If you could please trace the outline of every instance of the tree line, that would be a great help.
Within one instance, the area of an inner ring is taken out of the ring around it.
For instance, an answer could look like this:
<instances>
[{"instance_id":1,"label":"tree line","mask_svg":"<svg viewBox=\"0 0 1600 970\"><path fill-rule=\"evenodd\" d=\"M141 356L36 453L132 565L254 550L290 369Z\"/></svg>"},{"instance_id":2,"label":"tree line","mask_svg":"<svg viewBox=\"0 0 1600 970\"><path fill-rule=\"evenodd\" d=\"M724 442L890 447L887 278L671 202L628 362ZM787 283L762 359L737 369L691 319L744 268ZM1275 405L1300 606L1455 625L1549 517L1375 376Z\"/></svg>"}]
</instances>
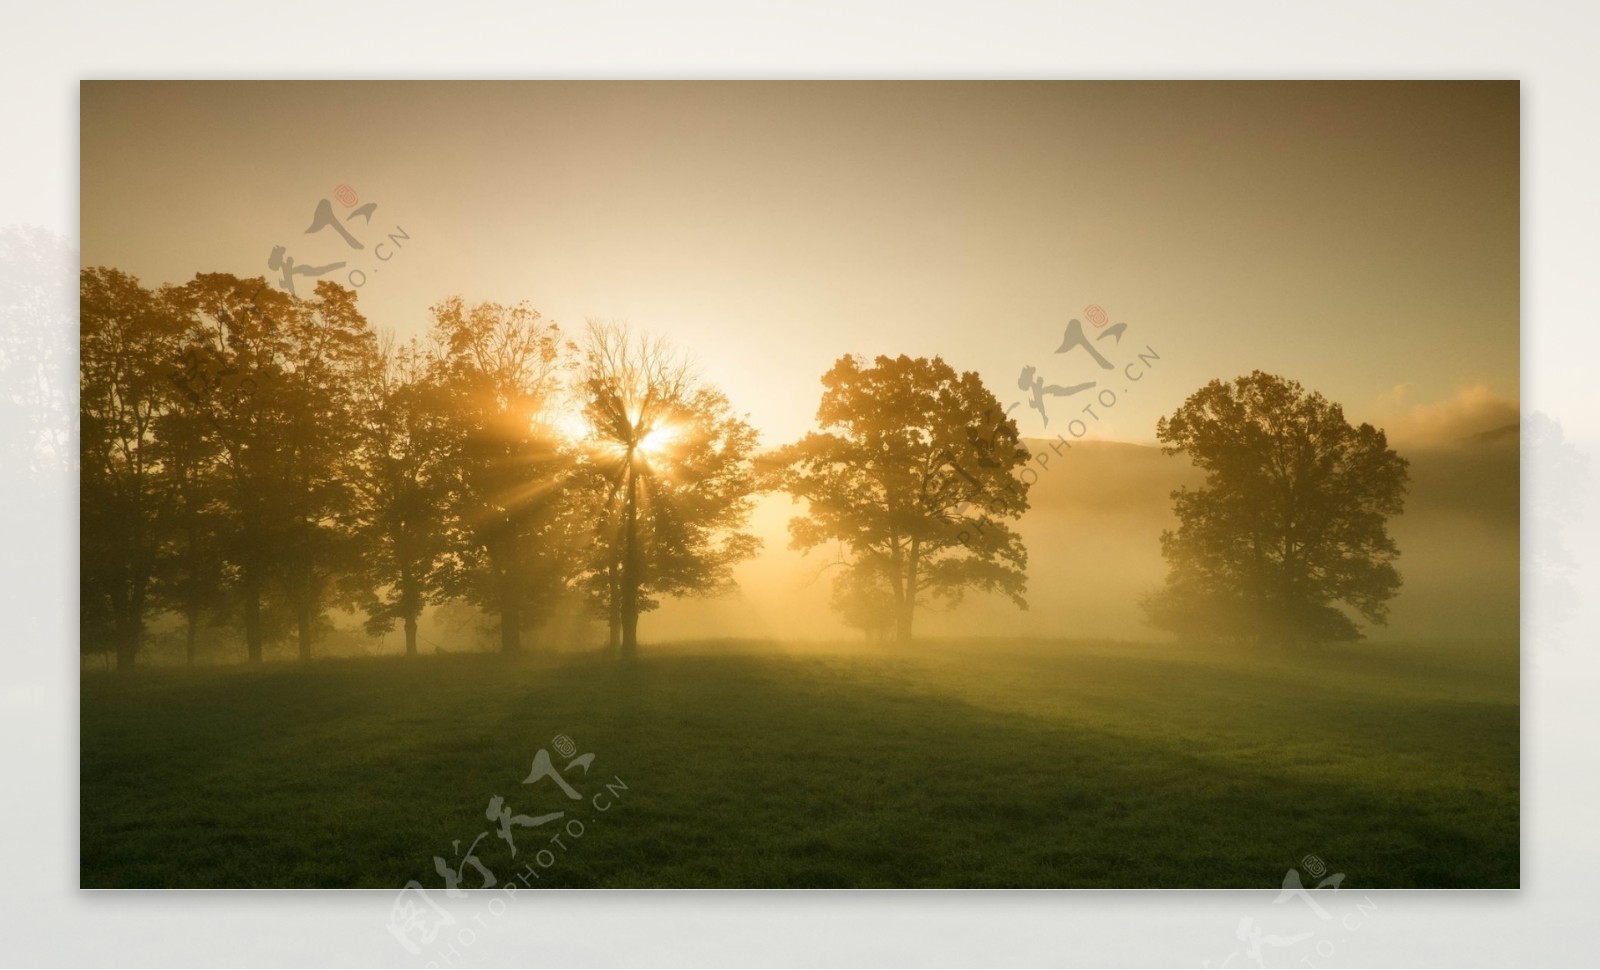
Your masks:
<instances>
[{"instance_id":1,"label":"tree line","mask_svg":"<svg viewBox=\"0 0 1600 970\"><path fill-rule=\"evenodd\" d=\"M974 588L1005 590L1021 603L1026 552L1002 524L975 550L958 540L957 520L1020 515L1026 501L988 499L980 491L1028 458L1011 424L1007 459L979 467L984 482L935 466L922 427L950 449L967 446L966 427L1000 407L974 374L958 374L942 361L843 358L825 378L820 433L763 454L756 430L666 342L620 325L592 322L576 341L529 306L447 299L432 306L429 332L406 341L380 337L347 289L325 282L303 299L256 280L215 273L152 289L116 269L96 267L81 273L80 422L80 584L82 649L115 651L119 669L132 666L157 612L182 618L188 662L194 663L201 626L225 617L241 632L246 660L260 662L267 642L287 632L303 660L312 657L318 622L331 608L359 609L372 636L403 628L407 654L417 653L418 620L429 605L459 599L497 617L502 651L518 652L525 632L574 596L607 625L608 647L627 657L637 652L639 619L669 597L712 594L732 588L732 568L760 548L745 524L757 494L785 487L810 506L791 526L797 549L835 542L848 552L835 578L835 603L855 626L909 638L916 605Z\"/></svg>"},{"instance_id":2,"label":"tree line","mask_svg":"<svg viewBox=\"0 0 1600 970\"><path fill-rule=\"evenodd\" d=\"M747 518L759 493L783 490L804 506L789 524L793 549L835 548L832 607L867 636L911 640L919 607L958 604L969 590L1000 595L1027 609L1027 550L1015 525L1029 508L1031 447L975 372L959 372L939 358L842 356L823 377L816 432L764 452L752 425L667 342L618 324L591 322L575 340L528 305L445 299L431 307L428 332L404 341L381 335L358 308L355 292L325 281L303 299L254 279L213 272L151 290L120 270L98 266L80 273L80 590L82 650L115 652L119 670L133 666L156 613L180 617L192 665L202 624L223 622L239 632L246 661L260 663L267 643L288 638L310 660L319 625L334 608L360 611L371 636L402 628L407 655L418 652L418 620L431 605L463 601L497 618L501 651L521 651L524 634L575 601L606 625L607 648L626 658L638 653L640 617L671 597L717 594L733 588L733 567L760 549ZM1280 377L1259 373L1202 387L1156 429L1169 454L1184 454L1208 473L1204 486L1173 493L1178 526L1160 538L1170 578L1144 602L1152 624L1184 636L1326 641L1360 636L1348 610L1379 624L1400 583L1386 520L1402 510L1407 466L1371 425L1350 426L1337 405Z\"/></svg>"}]
</instances>

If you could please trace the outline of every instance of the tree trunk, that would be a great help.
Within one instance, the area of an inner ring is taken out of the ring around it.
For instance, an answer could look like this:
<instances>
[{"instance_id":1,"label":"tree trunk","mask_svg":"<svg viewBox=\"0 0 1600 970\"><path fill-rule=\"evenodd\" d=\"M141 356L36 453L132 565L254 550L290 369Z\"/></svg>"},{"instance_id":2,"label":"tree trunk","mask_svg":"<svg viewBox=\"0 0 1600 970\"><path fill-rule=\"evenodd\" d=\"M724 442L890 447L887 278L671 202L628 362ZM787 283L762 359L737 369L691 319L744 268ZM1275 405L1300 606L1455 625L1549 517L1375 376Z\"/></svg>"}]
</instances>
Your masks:
<instances>
[{"instance_id":1,"label":"tree trunk","mask_svg":"<svg viewBox=\"0 0 1600 970\"><path fill-rule=\"evenodd\" d=\"M638 650L637 633L639 614L639 604L640 562L638 544L637 499L638 484L630 453L625 511L624 560L621 581L621 655L623 659L635 659Z\"/></svg>"},{"instance_id":2,"label":"tree trunk","mask_svg":"<svg viewBox=\"0 0 1600 970\"><path fill-rule=\"evenodd\" d=\"M910 639L910 616L908 606L912 593L907 589L904 565L904 555L898 540L893 540L890 563L890 583L894 601L894 614L895 640L903 642Z\"/></svg>"},{"instance_id":3,"label":"tree trunk","mask_svg":"<svg viewBox=\"0 0 1600 970\"><path fill-rule=\"evenodd\" d=\"M619 566L613 561L607 565L607 597L608 631L607 652L614 655L619 652L621 639L621 616Z\"/></svg>"},{"instance_id":4,"label":"tree trunk","mask_svg":"<svg viewBox=\"0 0 1600 970\"><path fill-rule=\"evenodd\" d=\"M197 659L198 621L203 611L202 604L206 595L201 590L202 582L200 560L200 530L196 516L186 502L184 512L184 522L185 550L183 560L183 566L187 580L182 609L186 624L185 635L185 665L193 668ZM194 488L194 475L192 469L186 466L180 470L180 480L184 489Z\"/></svg>"},{"instance_id":5,"label":"tree trunk","mask_svg":"<svg viewBox=\"0 0 1600 970\"><path fill-rule=\"evenodd\" d=\"M896 619L896 639L903 644L912 640L913 632L914 611L916 601L919 548L918 540L913 539L906 557L906 575L903 589L899 591L899 598Z\"/></svg>"},{"instance_id":6,"label":"tree trunk","mask_svg":"<svg viewBox=\"0 0 1600 970\"><path fill-rule=\"evenodd\" d=\"M515 570L507 569L502 571L500 582L500 617L501 651L506 654L518 654L521 648L520 635L520 598L518 594Z\"/></svg>"},{"instance_id":7,"label":"tree trunk","mask_svg":"<svg viewBox=\"0 0 1600 970\"><path fill-rule=\"evenodd\" d=\"M401 596L399 605L404 613L404 627L406 643L406 656L415 656L417 652L417 639L418 617L423 607L423 597L408 562L401 568Z\"/></svg>"},{"instance_id":8,"label":"tree trunk","mask_svg":"<svg viewBox=\"0 0 1600 970\"><path fill-rule=\"evenodd\" d=\"M518 654L521 650L522 573L514 529L508 524L502 526L497 537L486 545L490 565L496 576L501 647L502 654Z\"/></svg>"},{"instance_id":9,"label":"tree trunk","mask_svg":"<svg viewBox=\"0 0 1600 970\"><path fill-rule=\"evenodd\" d=\"M897 642L904 643L910 642L912 638L912 625L913 621L911 604L907 602L897 609L895 638Z\"/></svg>"},{"instance_id":10,"label":"tree trunk","mask_svg":"<svg viewBox=\"0 0 1600 970\"><path fill-rule=\"evenodd\" d=\"M911 641L913 633L914 614L917 600L920 558L920 540L913 537L908 558L908 572L905 609L905 617L902 635L903 641Z\"/></svg>"},{"instance_id":11,"label":"tree trunk","mask_svg":"<svg viewBox=\"0 0 1600 970\"><path fill-rule=\"evenodd\" d=\"M126 581L129 570L125 568L120 571L118 587L112 595L112 636L117 657L117 670L126 671L133 668L142 633L142 616L139 609L137 596L132 587L133 583Z\"/></svg>"},{"instance_id":12,"label":"tree trunk","mask_svg":"<svg viewBox=\"0 0 1600 970\"><path fill-rule=\"evenodd\" d=\"M636 610L630 615L625 615L622 619L621 639L622 638L620 653L623 659L632 660L637 658L638 650L638 625L639 617Z\"/></svg>"}]
</instances>

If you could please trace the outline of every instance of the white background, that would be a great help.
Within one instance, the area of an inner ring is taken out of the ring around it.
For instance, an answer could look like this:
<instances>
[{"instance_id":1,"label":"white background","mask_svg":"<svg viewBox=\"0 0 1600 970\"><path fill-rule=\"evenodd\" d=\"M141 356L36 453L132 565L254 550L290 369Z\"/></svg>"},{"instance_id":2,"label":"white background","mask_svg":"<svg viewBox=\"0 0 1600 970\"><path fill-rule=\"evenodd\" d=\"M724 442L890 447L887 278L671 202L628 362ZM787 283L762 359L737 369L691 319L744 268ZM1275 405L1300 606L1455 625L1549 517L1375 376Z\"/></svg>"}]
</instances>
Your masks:
<instances>
[{"instance_id":1,"label":"white background","mask_svg":"<svg viewBox=\"0 0 1600 970\"><path fill-rule=\"evenodd\" d=\"M1600 4L1366 3L1313 7L1276 3L776 3L359 4L341 0L225 7L212 3L65 4L8 7L0 31L0 224L37 224L77 244L78 79L123 77L1130 78L1515 78L1523 81L1523 414L1547 414L1588 462L1588 477L1544 474L1554 455L1524 453L1524 554L1548 557L1550 542L1563 543L1574 561L1524 583L1523 887L1519 892L1396 892L1367 894L1376 907L1352 917L1357 896L1340 893L1330 922L1299 905L1274 905L1275 892L586 892L527 894L479 926L470 945L457 943L456 965L1254 965L1234 933L1242 917L1275 935L1313 931L1328 942L1315 965L1595 965L1600 837L1596 835L1597 661L1593 603L1560 621L1540 609L1556 578L1584 592L1594 588L1600 513L1589 499L1600 468L1600 384L1595 378L1596 173L1600 171ZM418 965L385 930L392 892L79 892L76 832L119 806L78 804L75 475L59 463L7 468L1 589L8 632L0 691L0 828L8 862L0 894L0 960L12 965ZM75 264L62 260L62 305L5 311L6 344L45 333L56 351L43 376L57 388L75 387ZM40 432L24 406L0 414L7 461Z\"/></svg>"}]
</instances>

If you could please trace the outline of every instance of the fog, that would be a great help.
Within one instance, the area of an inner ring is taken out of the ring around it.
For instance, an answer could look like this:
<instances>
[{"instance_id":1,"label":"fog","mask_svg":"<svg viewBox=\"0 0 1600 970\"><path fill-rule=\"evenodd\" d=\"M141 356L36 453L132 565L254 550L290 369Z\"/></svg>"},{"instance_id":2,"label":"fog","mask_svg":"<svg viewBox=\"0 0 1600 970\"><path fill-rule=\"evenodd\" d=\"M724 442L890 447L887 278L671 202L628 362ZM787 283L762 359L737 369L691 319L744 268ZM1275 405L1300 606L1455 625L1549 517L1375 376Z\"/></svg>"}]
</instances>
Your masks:
<instances>
[{"instance_id":1,"label":"fog","mask_svg":"<svg viewBox=\"0 0 1600 970\"><path fill-rule=\"evenodd\" d=\"M1165 457L1157 446L1083 440L1058 454L1043 440L1030 442L1036 455L1044 455L1030 493L1031 509L1018 524L1029 551L1027 611L1001 598L971 593L953 609L937 603L917 610L917 637L1014 637L1162 640L1170 637L1146 624L1138 601L1165 578L1158 537L1175 524L1169 496L1176 487L1199 484L1200 476L1182 457ZM1402 553L1398 565L1404 582L1386 626L1363 626L1369 640L1516 640L1519 616L1519 429L1513 424L1456 438L1420 437L1398 447L1412 464L1406 511L1389 524ZM731 595L666 601L641 624L645 642L727 639L857 641L864 639L832 610L828 600L841 553L803 555L790 549L787 522L801 510L785 493L762 495L751 518L751 531L764 541L761 554L736 568L739 589ZM497 619L462 603L428 607L419 623L422 653L488 651L498 648ZM606 630L574 601L531 632L530 650L576 652L599 649ZM400 654L404 642L397 631L377 639L364 634L357 614L335 609L318 635L320 655ZM174 617L154 621L145 659L154 663L182 663L181 633ZM244 654L237 630L225 623L207 630L201 662L238 663ZM267 654L288 659L294 650L286 637Z\"/></svg>"},{"instance_id":2,"label":"fog","mask_svg":"<svg viewBox=\"0 0 1600 970\"><path fill-rule=\"evenodd\" d=\"M1057 456L1043 441L1033 442L1035 453L1049 455L1030 493L1032 508L1018 525L1029 549L1029 610L1020 611L1003 599L972 593L954 609L936 605L918 610L918 636L1014 636L1144 640L1166 638L1145 624L1138 600L1166 576L1158 539L1163 529L1175 526L1169 495L1175 487L1198 484L1200 477L1181 457L1165 457L1157 447L1105 442L1082 442ZM1401 553L1402 590L1393 602L1388 626L1366 628L1369 639L1515 639L1518 626L1518 437L1514 426L1496 438L1424 445L1409 451L1412 481L1405 514L1390 522ZM752 520L753 530L765 541L762 555L738 569L740 592L731 597L668 602L646 619L649 636L657 640L714 638L859 639L829 607L830 584L838 557L805 556L788 549L787 522L799 508L785 495L764 496ZM483 645L492 641L492 623L484 617ZM586 633L594 643L603 636L597 625Z\"/></svg>"},{"instance_id":3,"label":"fog","mask_svg":"<svg viewBox=\"0 0 1600 970\"><path fill-rule=\"evenodd\" d=\"M1029 549L1028 611L999 598L971 594L955 609L921 608L917 620L918 636L1016 636L1146 640L1167 638L1144 623L1139 598L1162 582L1166 572L1159 541L1162 530L1176 526L1169 495L1176 487L1199 484L1200 476L1182 457L1164 456L1158 447L1108 442L1080 442L1057 456L1045 441L1033 441L1034 453L1049 456L1030 492L1031 509L1017 525ZM1518 635L1519 494L1517 429L1514 424L1493 438L1424 442L1401 452L1411 461L1411 484L1405 513L1389 523L1401 551L1398 565L1404 581L1386 627L1365 627L1368 639L1508 639ZM842 624L828 606L830 571L825 557L790 552L785 527L797 508L785 495L765 497L753 522L765 542L762 556L739 569L742 594L729 600L670 602L647 621L655 638L741 637L854 638L861 635Z\"/></svg>"}]
</instances>

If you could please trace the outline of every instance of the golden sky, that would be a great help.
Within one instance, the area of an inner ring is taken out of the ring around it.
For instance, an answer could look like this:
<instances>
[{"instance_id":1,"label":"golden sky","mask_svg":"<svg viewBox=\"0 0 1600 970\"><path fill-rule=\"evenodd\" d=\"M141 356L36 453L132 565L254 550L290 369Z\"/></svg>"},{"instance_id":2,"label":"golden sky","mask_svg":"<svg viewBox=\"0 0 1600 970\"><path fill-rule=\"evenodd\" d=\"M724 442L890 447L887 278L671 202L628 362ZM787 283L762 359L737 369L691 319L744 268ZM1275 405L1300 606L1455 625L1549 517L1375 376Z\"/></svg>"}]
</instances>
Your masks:
<instances>
[{"instance_id":1,"label":"golden sky","mask_svg":"<svg viewBox=\"0 0 1600 970\"><path fill-rule=\"evenodd\" d=\"M82 87L82 263L121 267L151 284L187 281L197 270L273 276L267 257L280 244L302 265L347 261L330 279L361 270L360 304L378 327L419 333L431 303L456 292L471 300L527 301L578 334L586 317L615 318L670 336L776 445L809 428L825 371L841 353L942 355L959 369L977 369L1005 404L1023 400L1018 372L1031 364L1048 384L1100 381L1118 400L1087 428L1088 437L1150 442L1155 421L1206 380L1265 369L1293 377L1343 403L1353 419L1400 422L1453 399L1512 408L1519 395L1519 88L1516 82L1233 83L85 82ZM1056 356L1068 320L1095 303L1128 327L1120 343L1096 341L1119 368L1107 378L1080 352ZM1050 399L1051 427L1025 405L1012 412L1028 436L1064 431L1089 396ZM353 251L331 229L305 234L322 198L365 249ZM1161 356L1137 386L1123 379L1121 365L1148 344ZM375 244L398 229L407 236L379 262Z\"/></svg>"}]
</instances>

